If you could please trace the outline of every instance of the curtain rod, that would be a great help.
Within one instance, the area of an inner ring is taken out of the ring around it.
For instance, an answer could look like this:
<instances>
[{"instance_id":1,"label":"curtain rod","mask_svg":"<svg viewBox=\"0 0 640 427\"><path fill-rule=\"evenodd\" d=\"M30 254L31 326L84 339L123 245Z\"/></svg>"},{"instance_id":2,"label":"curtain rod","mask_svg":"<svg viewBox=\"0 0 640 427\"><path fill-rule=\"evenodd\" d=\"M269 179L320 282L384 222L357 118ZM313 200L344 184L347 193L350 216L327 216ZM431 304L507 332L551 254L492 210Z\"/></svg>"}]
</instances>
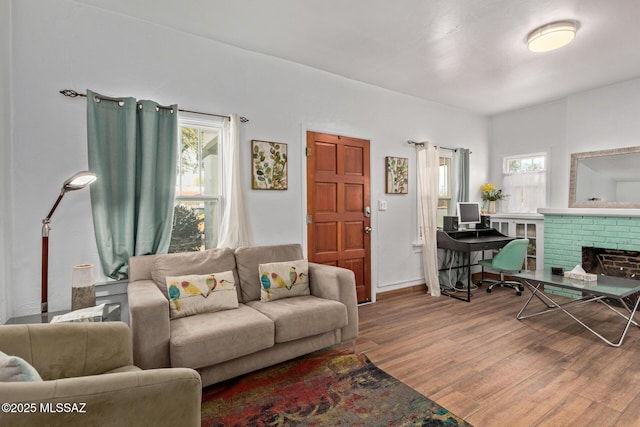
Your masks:
<instances>
[{"instance_id":1,"label":"curtain rod","mask_svg":"<svg viewBox=\"0 0 640 427\"><path fill-rule=\"evenodd\" d=\"M191 110L179 109L177 111L188 113L218 117L230 120L230 116L226 115L221 115L217 114L200 112ZM87 95L70 89L65 89L59 91L62 95L73 98L80 97L87 97ZM101 97L99 99L119 102L121 100L117 98ZM243 123L250 122L246 117L239 117L239 121ZM159 106L161 108L167 108L169 107Z\"/></svg>"},{"instance_id":2,"label":"curtain rod","mask_svg":"<svg viewBox=\"0 0 640 427\"><path fill-rule=\"evenodd\" d=\"M410 140L408 140L407 143L411 145L420 146L425 146L423 145L427 142L417 142ZM456 152L457 150L456 148L452 148L441 146L438 147L440 148L445 149ZM470 151L469 153L471 154L472 152Z\"/></svg>"}]
</instances>

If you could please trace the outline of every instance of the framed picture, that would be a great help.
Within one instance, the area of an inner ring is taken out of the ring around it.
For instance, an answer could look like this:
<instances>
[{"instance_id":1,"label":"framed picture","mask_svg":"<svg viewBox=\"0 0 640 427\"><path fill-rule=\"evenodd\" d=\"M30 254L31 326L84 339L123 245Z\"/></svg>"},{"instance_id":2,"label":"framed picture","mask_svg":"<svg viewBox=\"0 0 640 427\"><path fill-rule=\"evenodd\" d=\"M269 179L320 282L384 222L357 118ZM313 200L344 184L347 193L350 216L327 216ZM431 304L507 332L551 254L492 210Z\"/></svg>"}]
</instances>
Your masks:
<instances>
[{"instance_id":1,"label":"framed picture","mask_svg":"<svg viewBox=\"0 0 640 427\"><path fill-rule=\"evenodd\" d=\"M386 159L386 181L385 192L389 194L408 194L408 158L392 157L388 156Z\"/></svg>"},{"instance_id":2,"label":"framed picture","mask_svg":"<svg viewBox=\"0 0 640 427\"><path fill-rule=\"evenodd\" d=\"M287 144L267 141L251 140L252 145L251 149L252 155L252 189L269 190L287 190Z\"/></svg>"}]
</instances>

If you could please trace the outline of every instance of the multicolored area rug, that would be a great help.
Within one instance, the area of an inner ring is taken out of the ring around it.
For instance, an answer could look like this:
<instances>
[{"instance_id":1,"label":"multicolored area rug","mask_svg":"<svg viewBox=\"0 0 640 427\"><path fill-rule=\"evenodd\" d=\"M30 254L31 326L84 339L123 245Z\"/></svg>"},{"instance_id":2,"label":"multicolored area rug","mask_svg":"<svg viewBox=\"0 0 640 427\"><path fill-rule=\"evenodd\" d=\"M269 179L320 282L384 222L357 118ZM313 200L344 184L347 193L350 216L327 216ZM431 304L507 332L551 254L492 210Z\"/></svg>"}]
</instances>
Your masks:
<instances>
[{"instance_id":1,"label":"multicolored area rug","mask_svg":"<svg viewBox=\"0 0 640 427\"><path fill-rule=\"evenodd\" d=\"M202 414L202 426L433 426L471 426L468 423L378 368L363 355L346 354L340 350L328 350L299 358L203 389Z\"/></svg>"}]
</instances>

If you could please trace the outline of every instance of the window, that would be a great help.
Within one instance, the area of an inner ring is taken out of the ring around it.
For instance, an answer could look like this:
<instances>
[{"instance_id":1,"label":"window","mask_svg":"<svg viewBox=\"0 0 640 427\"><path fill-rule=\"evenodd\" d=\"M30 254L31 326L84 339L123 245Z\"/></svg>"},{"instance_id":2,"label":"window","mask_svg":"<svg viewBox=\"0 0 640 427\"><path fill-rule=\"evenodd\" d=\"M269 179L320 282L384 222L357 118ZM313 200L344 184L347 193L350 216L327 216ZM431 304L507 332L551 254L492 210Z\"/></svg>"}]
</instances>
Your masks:
<instances>
[{"instance_id":1,"label":"window","mask_svg":"<svg viewBox=\"0 0 640 427\"><path fill-rule=\"evenodd\" d=\"M546 207L546 153L535 153L523 155L507 157L503 158L503 181L502 190L508 197L503 203L503 210L507 212L515 212L525 213L536 212L538 208Z\"/></svg>"},{"instance_id":2,"label":"window","mask_svg":"<svg viewBox=\"0 0 640 427\"><path fill-rule=\"evenodd\" d=\"M174 222L169 252L179 252L194 251L215 248L218 241L221 195L221 149L224 136L223 121L197 119L186 117L179 117L179 150L176 183L176 202L174 212Z\"/></svg>"},{"instance_id":3,"label":"window","mask_svg":"<svg viewBox=\"0 0 640 427\"><path fill-rule=\"evenodd\" d=\"M449 215L449 210L451 205L452 181L451 175L452 163L452 158L450 153L443 153L444 155L439 158L439 168L438 199L438 203L436 217L436 224L438 227L442 227L444 222L443 217ZM418 240L423 242L423 230L418 220Z\"/></svg>"},{"instance_id":4,"label":"window","mask_svg":"<svg viewBox=\"0 0 640 427\"><path fill-rule=\"evenodd\" d=\"M440 157L439 170L439 194L438 209L444 209L448 211L451 200L451 157Z\"/></svg>"},{"instance_id":5,"label":"window","mask_svg":"<svg viewBox=\"0 0 640 427\"><path fill-rule=\"evenodd\" d=\"M545 171L545 153L540 153L538 154L531 154L523 156L513 157L504 157L504 169L505 173L523 173Z\"/></svg>"}]
</instances>

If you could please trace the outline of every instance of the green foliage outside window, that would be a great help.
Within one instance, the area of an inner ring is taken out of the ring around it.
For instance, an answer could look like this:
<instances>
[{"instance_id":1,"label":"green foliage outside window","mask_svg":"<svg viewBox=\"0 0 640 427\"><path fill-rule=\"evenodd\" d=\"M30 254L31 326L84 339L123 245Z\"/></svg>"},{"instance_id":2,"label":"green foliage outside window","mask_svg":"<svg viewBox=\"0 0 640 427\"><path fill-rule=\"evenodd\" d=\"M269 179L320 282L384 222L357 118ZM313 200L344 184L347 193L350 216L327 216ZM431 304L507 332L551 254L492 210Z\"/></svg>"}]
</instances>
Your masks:
<instances>
[{"instance_id":1,"label":"green foliage outside window","mask_svg":"<svg viewBox=\"0 0 640 427\"><path fill-rule=\"evenodd\" d=\"M193 172L197 172L198 168L198 146L200 129L192 127L183 126L180 128L181 132L181 157L180 155L181 164L180 173L185 173L186 171Z\"/></svg>"},{"instance_id":2,"label":"green foliage outside window","mask_svg":"<svg viewBox=\"0 0 640 427\"><path fill-rule=\"evenodd\" d=\"M545 156L532 156L534 157L529 157L513 158L507 159L507 173L522 173L544 171L545 169Z\"/></svg>"},{"instance_id":3,"label":"green foliage outside window","mask_svg":"<svg viewBox=\"0 0 640 427\"><path fill-rule=\"evenodd\" d=\"M196 251L200 250L203 244L204 233L202 233L203 221L197 211L182 204L177 204L174 209L174 224L168 253Z\"/></svg>"}]
</instances>

